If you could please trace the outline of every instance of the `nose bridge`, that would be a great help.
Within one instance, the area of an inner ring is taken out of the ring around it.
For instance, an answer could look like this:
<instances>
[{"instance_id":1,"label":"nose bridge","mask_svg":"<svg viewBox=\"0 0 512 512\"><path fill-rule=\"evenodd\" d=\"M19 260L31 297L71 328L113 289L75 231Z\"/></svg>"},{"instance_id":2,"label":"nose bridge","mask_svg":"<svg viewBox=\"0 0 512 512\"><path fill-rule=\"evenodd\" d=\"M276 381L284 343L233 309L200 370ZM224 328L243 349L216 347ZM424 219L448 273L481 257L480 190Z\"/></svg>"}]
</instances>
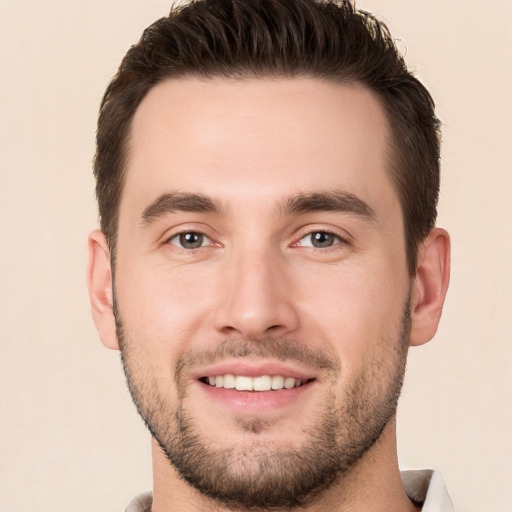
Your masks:
<instances>
[{"instance_id":1,"label":"nose bridge","mask_svg":"<svg viewBox=\"0 0 512 512\"><path fill-rule=\"evenodd\" d=\"M223 273L221 300L216 313L216 328L226 333L231 332L248 339L257 339L270 334L283 334L295 329L297 325L297 318L290 298L286 293L285 262L280 252L269 244L262 244L260 239L260 244L255 248L253 243L233 248L227 262Z\"/></svg>"}]
</instances>

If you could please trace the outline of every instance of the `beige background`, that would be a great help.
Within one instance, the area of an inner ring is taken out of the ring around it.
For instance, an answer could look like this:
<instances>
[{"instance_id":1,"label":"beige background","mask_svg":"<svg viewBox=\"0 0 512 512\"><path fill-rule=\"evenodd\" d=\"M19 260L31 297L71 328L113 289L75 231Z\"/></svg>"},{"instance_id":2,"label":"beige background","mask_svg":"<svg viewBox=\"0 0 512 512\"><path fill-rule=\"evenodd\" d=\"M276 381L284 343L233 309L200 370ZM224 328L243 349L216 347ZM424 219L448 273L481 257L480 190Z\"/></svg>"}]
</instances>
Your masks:
<instances>
[{"instance_id":1,"label":"beige background","mask_svg":"<svg viewBox=\"0 0 512 512\"><path fill-rule=\"evenodd\" d=\"M119 511L135 492L151 486L149 438L130 401L116 354L100 346L90 317L84 277L87 232L97 225L91 173L96 113L102 92L128 46L137 39L143 27L168 12L167 0L53 0L49 3L20 0L0 0L0 206L1 210L0 355L0 511ZM458 511L512 512L512 218L510 148L512 23L512 0L420 0L361 0L359 5L384 17L407 51L407 59L434 94L444 126L443 181L439 224L451 231L453 242L453 276L443 321L435 341L413 351L399 415L399 454L405 467L435 467L443 472Z\"/></svg>"}]
</instances>

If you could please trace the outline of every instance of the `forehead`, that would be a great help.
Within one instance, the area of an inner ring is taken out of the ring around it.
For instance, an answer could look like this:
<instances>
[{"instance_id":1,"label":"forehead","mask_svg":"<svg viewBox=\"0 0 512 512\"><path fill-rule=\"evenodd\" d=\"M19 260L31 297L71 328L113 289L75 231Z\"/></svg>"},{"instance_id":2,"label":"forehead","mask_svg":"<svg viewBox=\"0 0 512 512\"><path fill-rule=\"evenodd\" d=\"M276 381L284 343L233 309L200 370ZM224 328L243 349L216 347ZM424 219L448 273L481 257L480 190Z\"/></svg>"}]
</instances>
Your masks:
<instances>
[{"instance_id":1,"label":"forehead","mask_svg":"<svg viewBox=\"0 0 512 512\"><path fill-rule=\"evenodd\" d=\"M304 193L310 190L343 189L369 200L381 200L388 196L390 201L396 201L387 172L387 139L389 130L383 110L375 96L365 88L356 85L332 83L309 78L291 79L208 79L189 78L162 82L150 90L135 113L130 136L127 172L121 207L141 209L157 196L170 190L205 193L233 203L247 204L259 195L269 199L284 194Z\"/></svg>"}]
</instances>

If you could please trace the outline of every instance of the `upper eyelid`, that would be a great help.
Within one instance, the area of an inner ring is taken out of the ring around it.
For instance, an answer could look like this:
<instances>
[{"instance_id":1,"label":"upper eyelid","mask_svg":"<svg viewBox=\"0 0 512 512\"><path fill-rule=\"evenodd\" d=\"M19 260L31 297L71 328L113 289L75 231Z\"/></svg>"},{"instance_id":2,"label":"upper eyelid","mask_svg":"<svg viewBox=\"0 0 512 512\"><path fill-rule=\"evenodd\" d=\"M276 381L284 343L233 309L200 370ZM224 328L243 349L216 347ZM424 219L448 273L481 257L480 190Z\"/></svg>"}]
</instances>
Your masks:
<instances>
[{"instance_id":1,"label":"upper eyelid","mask_svg":"<svg viewBox=\"0 0 512 512\"><path fill-rule=\"evenodd\" d=\"M298 242L305 237L314 233L323 232L331 234L338 237L341 240L349 244L354 238L350 233L345 230L341 228L328 227L322 226L305 226L298 230L299 234L296 238L296 242Z\"/></svg>"},{"instance_id":2,"label":"upper eyelid","mask_svg":"<svg viewBox=\"0 0 512 512\"><path fill-rule=\"evenodd\" d=\"M324 230L316 230L305 234L305 235L298 239L298 241L293 243L292 246L299 247L304 247L311 248L315 250L319 250L324 251L336 248L339 244L344 246L350 243L344 238L336 233ZM337 238L337 241L332 245L325 247L312 247L301 245L302 240L313 234L318 232L325 233L332 235Z\"/></svg>"},{"instance_id":3,"label":"upper eyelid","mask_svg":"<svg viewBox=\"0 0 512 512\"><path fill-rule=\"evenodd\" d=\"M169 241L178 237L185 234L195 234L200 235L212 241L212 237L205 233L201 231L195 230L186 230L184 231L180 231L173 234L168 237L165 237L166 240Z\"/></svg>"},{"instance_id":4,"label":"upper eyelid","mask_svg":"<svg viewBox=\"0 0 512 512\"><path fill-rule=\"evenodd\" d=\"M344 237L336 232L328 230L314 230L308 232L300 238L301 240L316 233L323 233L335 236L341 240L344 240Z\"/></svg>"},{"instance_id":5,"label":"upper eyelid","mask_svg":"<svg viewBox=\"0 0 512 512\"><path fill-rule=\"evenodd\" d=\"M321 228L319 229L313 229L306 231L302 237L303 238L314 233L326 233L330 234L343 238L343 235L339 233L339 231L332 229Z\"/></svg>"},{"instance_id":6,"label":"upper eyelid","mask_svg":"<svg viewBox=\"0 0 512 512\"><path fill-rule=\"evenodd\" d=\"M164 235L163 239L167 241L172 240L172 239L184 234L192 234L192 233L201 235L207 238L211 239L212 237L203 231L195 229L184 229L186 230L182 230L176 231L169 235L169 234Z\"/></svg>"},{"instance_id":7,"label":"upper eyelid","mask_svg":"<svg viewBox=\"0 0 512 512\"><path fill-rule=\"evenodd\" d=\"M198 226L187 224L182 225L174 226L165 231L161 238L162 242L167 242L173 238L182 234L191 233L195 233L200 234L210 239L210 240L215 241L218 239L212 231L214 231L202 225Z\"/></svg>"}]
</instances>

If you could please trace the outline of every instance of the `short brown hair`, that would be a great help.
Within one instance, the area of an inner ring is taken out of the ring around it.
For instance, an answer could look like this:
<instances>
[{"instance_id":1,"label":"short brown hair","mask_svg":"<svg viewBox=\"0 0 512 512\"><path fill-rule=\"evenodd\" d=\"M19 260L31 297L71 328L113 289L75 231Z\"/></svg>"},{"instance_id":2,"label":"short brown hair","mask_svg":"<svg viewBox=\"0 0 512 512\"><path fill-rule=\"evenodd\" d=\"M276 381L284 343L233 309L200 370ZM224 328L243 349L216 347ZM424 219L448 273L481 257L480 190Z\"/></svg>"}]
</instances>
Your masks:
<instances>
[{"instance_id":1,"label":"short brown hair","mask_svg":"<svg viewBox=\"0 0 512 512\"><path fill-rule=\"evenodd\" d=\"M402 208L406 240L406 251L410 276L415 273L418 246L434 226L439 190L440 124L434 113L434 103L427 89L409 71L386 26L369 13L355 9L349 1L309 0L197 0L187 5L173 9L169 15L157 21L146 29L138 43L130 48L106 91L101 104L97 133L97 149L94 166L101 225L113 252L117 233L119 205L123 185L131 123L137 107L151 88L165 79L192 76L204 78L217 77L311 77L341 83L359 83L371 90L380 100L391 128L390 152L391 174Z\"/></svg>"}]
</instances>

